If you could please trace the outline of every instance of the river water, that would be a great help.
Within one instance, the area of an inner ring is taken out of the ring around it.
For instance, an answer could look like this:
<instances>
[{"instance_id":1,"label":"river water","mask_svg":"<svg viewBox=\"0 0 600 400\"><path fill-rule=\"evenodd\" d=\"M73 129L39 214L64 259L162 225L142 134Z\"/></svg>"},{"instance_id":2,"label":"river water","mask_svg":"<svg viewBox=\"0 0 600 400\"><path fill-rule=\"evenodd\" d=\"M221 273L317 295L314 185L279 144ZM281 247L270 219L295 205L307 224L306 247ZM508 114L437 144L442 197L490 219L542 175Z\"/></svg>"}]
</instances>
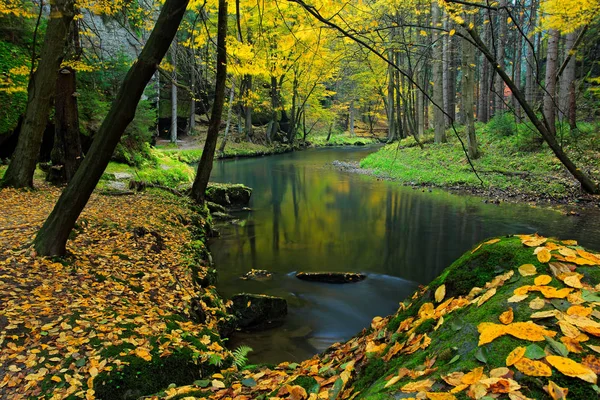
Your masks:
<instances>
[{"instance_id":1,"label":"river water","mask_svg":"<svg viewBox=\"0 0 600 400\"><path fill-rule=\"evenodd\" d=\"M600 218L597 211L587 211L578 217L567 216L555 211L514 204L485 204L481 198L452 194L439 190L415 189L361 175L337 171L331 164L333 160L358 161L377 148L356 147L315 149L266 157L216 161L211 179L217 182L242 183L254 189L250 205L253 211L237 213L235 222L218 225L221 238L211 240L210 247L219 276L218 290L227 297L240 292L261 293L284 297L288 300L289 314L283 327L252 334L239 334L230 340L230 347L246 344L255 349L250 355L251 362L299 361L310 357L338 341L347 340L369 324L374 316L394 313L399 302L411 294L419 284L425 285L474 244L488 237L516 233L532 233L576 240L593 249L600 250ZM346 271L367 273L368 279L358 283L337 285L301 281L294 277L297 271ZM238 277L254 268L270 270L274 277L267 281L246 281Z\"/></svg>"}]
</instances>

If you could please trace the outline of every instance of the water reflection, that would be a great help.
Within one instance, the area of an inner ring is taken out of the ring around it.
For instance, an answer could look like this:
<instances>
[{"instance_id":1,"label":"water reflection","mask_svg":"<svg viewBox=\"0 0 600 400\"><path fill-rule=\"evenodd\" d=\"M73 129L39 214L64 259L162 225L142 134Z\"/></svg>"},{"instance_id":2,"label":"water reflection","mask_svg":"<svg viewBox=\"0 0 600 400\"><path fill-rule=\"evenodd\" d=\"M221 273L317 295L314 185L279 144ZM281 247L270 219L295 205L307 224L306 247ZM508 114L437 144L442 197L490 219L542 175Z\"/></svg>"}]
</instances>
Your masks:
<instances>
[{"instance_id":1,"label":"water reflection","mask_svg":"<svg viewBox=\"0 0 600 400\"><path fill-rule=\"evenodd\" d=\"M327 346L337 340L346 339L368 324L373 316L393 312L397 305L418 283L426 284L438 275L440 271L477 242L487 237L519 232L523 233L536 232L579 240L582 244L595 248L600 248L600 236L597 212L578 218L566 217L557 212L510 204L483 204L480 198L452 195L441 191L425 192L358 175L338 172L328 165L334 160L359 160L371 149L322 149L262 158L221 161L215 164L213 180L224 182L240 182L254 188L251 204L254 211L237 215L239 222L220 227L222 238L212 241L211 248L220 276L219 289L227 295L242 291L262 292L287 297L291 304L289 321L280 330L253 337L255 347L270 341L287 341L285 345L267 347L267 353L255 355L254 361L277 361L291 358L288 353L301 357ZM365 283L341 286L301 282L288 273L299 271L359 271L371 274ZM277 274L272 282L243 282L238 277L253 268L269 270ZM292 335L304 329L311 332L303 336Z\"/></svg>"}]
</instances>

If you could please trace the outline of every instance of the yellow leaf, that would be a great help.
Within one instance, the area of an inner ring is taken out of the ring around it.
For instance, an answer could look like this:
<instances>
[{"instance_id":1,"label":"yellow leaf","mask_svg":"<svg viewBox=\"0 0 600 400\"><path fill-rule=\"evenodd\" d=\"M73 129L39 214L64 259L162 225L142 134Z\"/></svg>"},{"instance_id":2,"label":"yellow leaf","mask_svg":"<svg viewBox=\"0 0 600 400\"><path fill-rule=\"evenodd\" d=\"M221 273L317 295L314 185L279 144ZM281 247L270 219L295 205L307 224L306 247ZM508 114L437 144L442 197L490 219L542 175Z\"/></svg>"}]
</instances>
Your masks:
<instances>
[{"instance_id":1,"label":"yellow leaf","mask_svg":"<svg viewBox=\"0 0 600 400\"><path fill-rule=\"evenodd\" d=\"M400 376L394 376L386 383L384 387L386 388L393 385L394 384L398 382L401 378Z\"/></svg>"},{"instance_id":2,"label":"yellow leaf","mask_svg":"<svg viewBox=\"0 0 600 400\"><path fill-rule=\"evenodd\" d=\"M53 376L52 376L51 380L55 382L61 382L62 380L59 376L55 375Z\"/></svg>"},{"instance_id":3,"label":"yellow leaf","mask_svg":"<svg viewBox=\"0 0 600 400\"><path fill-rule=\"evenodd\" d=\"M225 388L225 384L223 382L216 379L214 379L211 383L213 388Z\"/></svg>"},{"instance_id":4,"label":"yellow leaf","mask_svg":"<svg viewBox=\"0 0 600 400\"><path fill-rule=\"evenodd\" d=\"M528 298L528 294L523 294L521 295L516 295L512 296L509 298L507 300L508 303L517 303L522 301L527 298Z\"/></svg>"},{"instance_id":5,"label":"yellow leaf","mask_svg":"<svg viewBox=\"0 0 600 400\"><path fill-rule=\"evenodd\" d=\"M552 278L548 275L541 275L537 277L536 277L534 281L534 284L540 286L546 285L552 281Z\"/></svg>"},{"instance_id":6,"label":"yellow leaf","mask_svg":"<svg viewBox=\"0 0 600 400\"><path fill-rule=\"evenodd\" d=\"M583 317L587 317L591 315L593 311L592 309L588 307L584 307L580 305L574 305L570 307L566 310L567 315L577 315Z\"/></svg>"},{"instance_id":7,"label":"yellow leaf","mask_svg":"<svg viewBox=\"0 0 600 400\"><path fill-rule=\"evenodd\" d=\"M575 240L564 240L561 242L565 245L570 246L577 246L578 244L579 243Z\"/></svg>"},{"instance_id":8,"label":"yellow leaf","mask_svg":"<svg viewBox=\"0 0 600 400\"><path fill-rule=\"evenodd\" d=\"M451 31L450 29L449 36L454 36L454 35L456 32L455 28L454 30L453 28Z\"/></svg>"},{"instance_id":9,"label":"yellow leaf","mask_svg":"<svg viewBox=\"0 0 600 400\"><path fill-rule=\"evenodd\" d=\"M402 392L408 393L415 392L422 392L422 391L426 392L430 391L431 388L435 382L435 381L428 379L423 380L409 383L405 385L401 388Z\"/></svg>"},{"instance_id":10,"label":"yellow leaf","mask_svg":"<svg viewBox=\"0 0 600 400\"><path fill-rule=\"evenodd\" d=\"M89 374L93 377L97 376L99 371L98 370L95 366L92 366L89 370Z\"/></svg>"},{"instance_id":11,"label":"yellow leaf","mask_svg":"<svg viewBox=\"0 0 600 400\"><path fill-rule=\"evenodd\" d=\"M483 367L479 367L477 368L476 368L472 371L464 375L461 380L461 383L470 385L473 384L481 379L483 375Z\"/></svg>"},{"instance_id":12,"label":"yellow leaf","mask_svg":"<svg viewBox=\"0 0 600 400\"><path fill-rule=\"evenodd\" d=\"M555 337L556 332L548 330L530 321L526 322L518 322L507 325L502 325L493 323L485 322L478 325L478 329L480 336L478 345L489 343L495 339L506 334L509 334L520 339L532 341L541 341L545 340L545 336Z\"/></svg>"},{"instance_id":13,"label":"yellow leaf","mask_svg":"<svg viewBox=\"0 0 600 400\"><path fill-rule=\"evenodd\" d=\"M532 236L534 237L529 236L524 240L522 240L522 242L525 246L532 247L537 247L546 242L547 240L548 239L537 235Z\"/></svg>"},{"instance_id":14,"label":"yellow leaf","mask_svg":"<svg viewBox=\"0 0 600 400\"><path fill-rule=\"evenodd\" d=\"M520 275L525 276L531 276L536 274L537 272L536 267L532 264L523 264L525 265L521 265L518 270L519 270Z\"/></svg>"},{"instance_id":15,"label":"yellow leaf","mask_svg":"<svg viewBox=\"0 0 600 400\"><path fill-rule=\"evenodd\" d=\"M548 385L544 387L544 388L553 400L567 400L568 388L563 388L559 386L555 383L549 379L548 384Z\"/></svg>"},{"instance_id":16,"label":"yellow leaf","mask_svg":"<svg viewBox=\"0 0 600 400\"><path fill-rule=\"evenodd\" d=\"M428 302L429 303L424 303L420 308L418 312L419 317L422 319L428 319L433 317L434 315L434 309L433 304Z\"/></svg>"},{"instance_id":17,"label":"yellow leaf","mask_svg":"<svg viewBox=\"0 0 600 400\"><path fill-rule=\"evenodd\" d=\"M529 303L529 307L534 310L538 310L542 309L545 305L546 304L544 300L540 298L536 298Z\"/></svg>"},{"instance_id":18,"label":"yellow leaf","mask_svg":"<svg viewBox=\"0 0 600 400\"><path fill-rule=\"evenodd\" d=\"M455 396L450 393L446 393L428 392L430 393L426 393L427 399L432 400L455 400L456 398Z\"/></svg>"},{"instance_id":19,"label":"yellow leaf","mask_svg":"<svg viewBox=\"0 0 600 400\"><path fill-rule=\"evenodd\" d=\"M444 299L446 291L445 285L443 284L436 289L435 294L435 300L438 304L439 303Z\"/></svg>"},{"instance_id":20,"label":"yellow leaf","mask_svg":"<svg viewBox=\"0 0 600 400\"><path fill-rule=\"evenodd\" d=\"M517 347L512 351L509 354L506 359L506 365L509 366L513 365L521 359L524 355L526 351L525 347L521 346Z\"/></svg>"},{"instance_id":21,"label":"yellow leaf","mask_svg":"<svg viewBox=\"0 0 600 400\"><path fill-rule=\"evenodd\" d=\"M567 277L562 281L566 284L566 285L571 287L580 289L584 287L583 286L578 275L572 275Z\"/></svg>"},{"instance_id":22,"label":"yellow leaf","mask_svg":"<svg viewBox=\"0 0 600 400\"><path fill-rule=\"evenodd\" d=\"M487 301L494 295L496 294L496 288L491 288L493 289L490 289L484 294L480 297L477 303L477 305L478 307L485 303Z\"/></svg>"},{"instance_id":23,"label":"yellow leaf","mask_svg":"<svg viewBox=\"0 0 600 400\"><path fill-rule=\"evenodd\" d=\"M595 384L597 383L597 375L589 368L568 358L554 355L546 356L546 359L552 366L565 375L572 377L576 377L590 383Z\"/></svg>"},{"instance_id":24,"label":"yellow leaf","mask_svg":"<svg viewBox=\"0 0 600 400\"><path fill-rule=\"evenodd\" d=\"M151 361L152 359L152 357L147 349L140 347L139 347L135 349L135 355L147 361Z\"/></svg>"},{"instance_id":25,"label":"yellow leaf","mask_svg":"<svg viewBox=\"0 0 600 400\"><path fill-rule=\"evenodd\" d=\"M514 309L510 308L508 310L502 313L499 317L500 322L501 322L504 324L509 324L513 322L514 316L513 310Z\"/></svg>"},{"instance_id":26,"label":"yellow leaf","mask_svg":"<svg viewBox=\"0 0 600 400\"><path fill-rule=\"evenodd\" d=\"M547 377L552 376L552 372L550 367L546 364L540 361L530 359L523 357L518 361L514 364L515 368L524 374L530 376L542 376Z\"/></svg>"},{"instance_id":27,"label":"yellow leaf","mask_svg":"<svg viewBox=\"0 0 600 400\"><path fill-rule=\"evenodd\" d=\"M552 256L548 250L547 248L543 247L539 252L538 250L537 257L538 261L542 263L547 263L552 257Z\"/></svg>"},{"instance_id":28,"label":"yellow leaf","mask_svg":"<svg viewBox=\"0 0 600 400\"><path fill-rule=\"evenodd\" d=\"M500 239L496 238L494 239L492 239L485 242L484 244L494 244L500 242ZM455 32L455 30L450 31L453 32Z\"/></svg>"}]
</instances>

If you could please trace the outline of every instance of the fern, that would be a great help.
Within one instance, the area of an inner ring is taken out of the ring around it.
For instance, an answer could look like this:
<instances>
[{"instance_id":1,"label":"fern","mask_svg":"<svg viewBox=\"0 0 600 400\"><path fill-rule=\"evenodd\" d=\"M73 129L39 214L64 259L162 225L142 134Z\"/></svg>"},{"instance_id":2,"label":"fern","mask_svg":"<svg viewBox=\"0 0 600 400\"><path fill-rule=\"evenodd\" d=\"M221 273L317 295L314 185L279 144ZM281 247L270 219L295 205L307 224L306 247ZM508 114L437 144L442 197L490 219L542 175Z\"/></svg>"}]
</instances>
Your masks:
<instances>
[{"instance_id":1,"label":"fern","mask_svg":"<svg viewBox=\"0 0 600 400\"><path fill-rule=\"evenodd\" d=\"M247 354L254 350L252 348L248 346L242 345L235 349L232 353L234 360L233 362L236 367L241 368L245 366L248 361Z\"/></svg>"},{"instance_id":2,"label":"fern","mask_svg":"<svg viewBox=\"0 0 600 400\"><path fill-rule=\"evenodd\" d=\"M222 365L223 361L223 359L217 354L210 354L209 357L209 365L213 365L219 367Z\"/></svg>"}]
</instances>

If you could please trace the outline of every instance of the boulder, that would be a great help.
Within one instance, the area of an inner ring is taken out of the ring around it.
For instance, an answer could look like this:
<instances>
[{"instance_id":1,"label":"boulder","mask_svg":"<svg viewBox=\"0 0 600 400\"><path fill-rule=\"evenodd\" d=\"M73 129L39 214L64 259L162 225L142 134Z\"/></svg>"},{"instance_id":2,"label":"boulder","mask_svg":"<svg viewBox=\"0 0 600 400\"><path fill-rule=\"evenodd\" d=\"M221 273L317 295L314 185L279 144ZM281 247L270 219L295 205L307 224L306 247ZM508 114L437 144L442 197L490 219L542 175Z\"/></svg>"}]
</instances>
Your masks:
<instances>
[{"instance_id":1,"label":"boulder","mask_svg":"<svg viewBox=\"0 0 600 400\"><path fill-rule=\"evenodd\" d=\"M228 208L235 207L244 207L248 205L252 191L252 189L244 185L240 184L209 183L206 192L206 200Z\"/></svg>"},{"instance_id":2,"label":"boulder","mask_svg":"<svg viewBox=\"0 0 600 400\"><path fill-rule=\"evenodd\" d=\"M256 331L263 330L278 326L282 324L287 314L287 301L283 298L257 294L240 293L233 296L231 309L237 320L237 328L243 331Z\"/></svg>"},{"instance_id":3,"label":"boulder","mask_svg":"<svg viewBox=\"0 0 600 400\"><path fill-rule=\"evenodd\" d=\"M262 281L271 279L272 277L272 273L266 270L255 269L251 269L250 271L240 277L241 279L246 280Z\"/></svg>"},{"instance_id":4,"label":"boulder","mask_svg":"<svg viewBox=\"0 0 600 400\"><path fill-rule=\"evenodd\" d=\"M297 272L296 277L302 280L316 282L331 283L338 284L359 282L365 279L366 275L358 273L344 272Z\"/></svg>"}]
</instances>

